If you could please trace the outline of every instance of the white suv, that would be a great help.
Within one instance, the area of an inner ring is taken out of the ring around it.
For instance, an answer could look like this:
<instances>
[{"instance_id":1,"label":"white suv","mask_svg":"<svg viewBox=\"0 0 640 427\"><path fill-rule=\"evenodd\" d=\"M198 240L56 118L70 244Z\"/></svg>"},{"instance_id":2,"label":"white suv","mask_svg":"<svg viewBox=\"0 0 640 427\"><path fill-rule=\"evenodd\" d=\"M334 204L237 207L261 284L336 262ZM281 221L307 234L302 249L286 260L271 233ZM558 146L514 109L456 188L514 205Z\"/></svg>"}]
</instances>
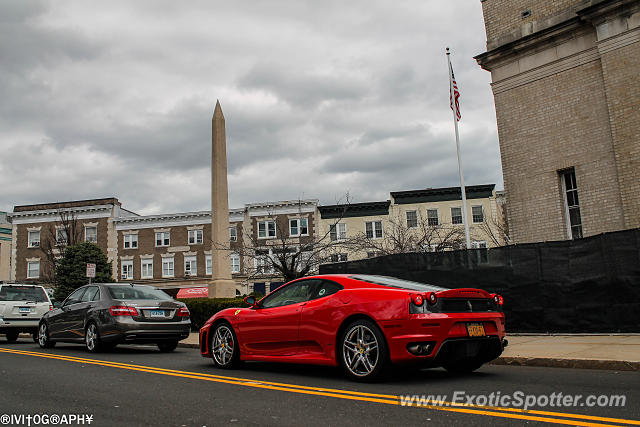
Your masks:
<instances>
[{"instance_id":1,"label":"white suv","mask_svg":"<svg viewBox=\"0 0 640 427\"><path fill-rule=\"evenodd\" d=\"M17 340L19 333L23 332L32 334L34 342L37 342L37 338L39 321L46 312L50 311L53 307L49 297L47 293L43 287L38 285L18 284L0 284L0 334L6 334L7 341L12 342Z\"/></svg>"}]
</instances>

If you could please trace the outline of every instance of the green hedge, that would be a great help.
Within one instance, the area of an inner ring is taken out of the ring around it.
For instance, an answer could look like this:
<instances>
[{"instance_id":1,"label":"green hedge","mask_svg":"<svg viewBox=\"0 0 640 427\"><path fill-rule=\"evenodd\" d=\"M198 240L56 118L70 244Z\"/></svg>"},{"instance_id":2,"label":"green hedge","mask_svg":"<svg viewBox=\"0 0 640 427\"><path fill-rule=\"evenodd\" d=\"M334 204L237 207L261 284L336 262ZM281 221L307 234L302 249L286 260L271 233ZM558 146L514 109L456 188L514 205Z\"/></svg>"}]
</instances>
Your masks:
<instances>
[{"instance_id":1,"label":"green hedge","mask_svg":"<svg viewBox=\"0 0 640 427\"><path fill-rule=\"evenodd\" d=\"M198 331L211 316L220 311L227 308L236 307L240 308L247 307L242 298L191 298L187 299L179 299L179 301L184 302L187 306L190 312L191 326L193 331Z\"/></svg>"}]
</instances>

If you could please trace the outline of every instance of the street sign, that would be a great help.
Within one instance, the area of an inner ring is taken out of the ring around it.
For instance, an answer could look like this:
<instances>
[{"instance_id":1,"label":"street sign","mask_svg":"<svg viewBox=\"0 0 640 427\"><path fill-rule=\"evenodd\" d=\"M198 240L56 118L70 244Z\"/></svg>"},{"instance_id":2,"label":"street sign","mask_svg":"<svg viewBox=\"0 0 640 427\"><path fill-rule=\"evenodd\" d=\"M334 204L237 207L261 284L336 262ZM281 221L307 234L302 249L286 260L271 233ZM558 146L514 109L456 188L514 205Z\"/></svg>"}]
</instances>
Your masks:
<instances>
[{"instance_id":1,"label":"street sign","mask_svg":"<svg viewBox=\"0 0 640 427\"><path fill-rule=\"evenodd\" d=\"M86 277L91 278L95 278L96 276L96 264L91 263L87 263L86 270Z\"/></svg>"}]
</instances>

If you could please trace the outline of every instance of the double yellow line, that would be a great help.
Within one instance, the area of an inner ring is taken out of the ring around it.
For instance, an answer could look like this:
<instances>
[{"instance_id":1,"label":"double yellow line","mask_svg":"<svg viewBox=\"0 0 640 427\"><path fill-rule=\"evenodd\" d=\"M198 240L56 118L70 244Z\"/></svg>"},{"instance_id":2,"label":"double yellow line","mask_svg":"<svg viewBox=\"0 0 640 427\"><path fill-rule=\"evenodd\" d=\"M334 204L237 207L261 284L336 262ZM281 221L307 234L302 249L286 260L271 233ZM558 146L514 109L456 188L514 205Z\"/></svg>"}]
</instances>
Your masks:
<instances>
[{"instance_id":1,"label":"double yellow line","mask_svg":"<svg viewBox=\"0 0 640 427\"><path fill-rule=\"evenodd\" d=\"M316 387L249 379L194 372L182 371L100 360L19 350L0 347L0 352L5 353L95 365L170 376L222 383L302 394L401 406L399 396L395 395L368 393L346 390ZM584 426L640 425L640 421L578 414L501 407L460 404L449 402L438 402L438 404L426 405L405 405L436 410L522 420L537 421L558 424Z\"/></svg>"}]
</instances>

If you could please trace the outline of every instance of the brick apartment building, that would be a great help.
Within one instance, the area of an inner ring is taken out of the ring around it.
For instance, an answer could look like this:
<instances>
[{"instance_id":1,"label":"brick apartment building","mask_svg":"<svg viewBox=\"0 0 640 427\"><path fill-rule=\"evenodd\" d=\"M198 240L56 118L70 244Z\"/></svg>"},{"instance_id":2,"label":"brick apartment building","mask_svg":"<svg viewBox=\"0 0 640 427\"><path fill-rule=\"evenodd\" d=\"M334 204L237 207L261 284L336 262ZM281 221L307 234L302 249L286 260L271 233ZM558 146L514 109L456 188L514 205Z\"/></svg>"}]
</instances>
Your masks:
<instances>
[{"instance_id":1,"label":"brick apartment building","mask_svg":"<svg viewBox=\"0 0 640 427\"><path fill-rule=\"evenodd\" d=\"M464 248L464 227L462 209L461 192L459 187L447 187L391 192L390 200L359 203L347 205L327 205L318 207L321 225L320 233L329 233L332 240L348 240L358 236L374 240L385 239L388 234L393 233L421 233L419 226L423 221L430 230L438 231L429 243L429 248L413 248L431 251L454 249L448 245L444 248L438 248L442 240L438 236L452 236L451 229L455 230L457 238L449 243L456 247ZM466 186L467 208L470 224L470 235L472 248L479 249L505 245L501 209L498 205L494 185L482 185ZM332 261L347 261L373 257L383 254L374 244L369 247L359 244L332 256Z\"/></svg>"},{"instance_id":2,"label":"brick apartment building","mask_svg":"<svg viewBox=\"0 0 640 427\"><path fill-rule=\"evenodd\" d=\"M640 0L482 0L488 51L475 57L481 67L491 72L507 204L507 217L513 243L570 239L618 230L640 227L640 72Z\"/></svg>"},{"instance_id":3,"label":"brick apartment building","mask_svg":"<svg viewBox=\"0 0 640 427\"><path fill-rule=\"evenodd\" d=\"M11 225L8 221L7 214L6 212L0 212L0 283L10 281L11 277L11 272L10 268L11 264L12 236L12 229Z\"/></svg>"},{"instance_id":4,"label":"brick apartment building","mask_svg":"<svg viewBox=\"0 0 640 427\"><path fill-rule=\"evenodd\" d=\"M49 283L52 274L44 247L45 239L64 240L60 232L61 214L73 214L80 231L80 240L96 242L112 263L112 275L116 281L147 283L176 294L179 289L206 287L212 276L211 212L205 211L152 215L139 215L123 208L116 197L81 201L16 206L9 216L12 222L13 250L12 278L18 282ZM254 291L266 293L283 284L283 279L266 260L284 246L298 249L321 239L340 239L371 231L373 239L385 237L392 218L397 217L409 222L427 215L438 226L462 228L460 188L452 188L392 192L390 201L350 204L345 214L340 213L344 205L319 206L315 199L246 204L243 208L229 210L229 259L233 279L236 283L236 294L245 294ZM497 245L478 226L484 223L495 227L501 218L493 185L467 186L468 205L475 248L483 248ZM380 254L359 251L336 252L334 261L352 260Z\"/></svg>"}]
</instances>

